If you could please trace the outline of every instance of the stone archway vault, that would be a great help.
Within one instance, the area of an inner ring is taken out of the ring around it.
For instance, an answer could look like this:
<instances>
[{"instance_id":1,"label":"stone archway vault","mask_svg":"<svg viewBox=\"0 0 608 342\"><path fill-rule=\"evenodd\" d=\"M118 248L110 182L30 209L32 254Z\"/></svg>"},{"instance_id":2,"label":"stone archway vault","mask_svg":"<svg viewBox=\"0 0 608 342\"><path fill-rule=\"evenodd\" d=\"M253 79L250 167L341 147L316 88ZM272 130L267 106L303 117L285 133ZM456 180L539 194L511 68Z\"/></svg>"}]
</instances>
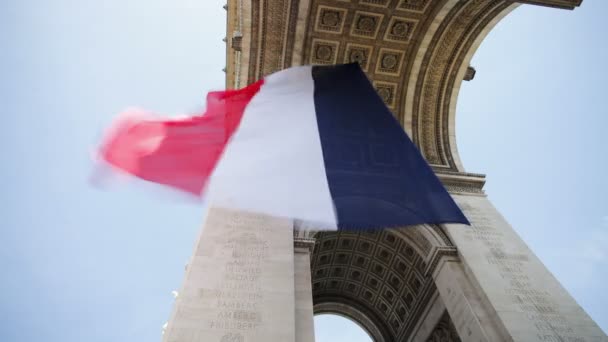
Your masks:
<instances>
[{"instance_id":1,"label":"stone archway vault","mask_svg":"<svg viewBox=\"0 0 608 342\"><path fill-rule=\"evenodd\" d=\"M368 232L323 232L313 235L316 241L311 257L312 297L316 313L330 312L349 317L363 327L377 341L404 341L417 334L423 316L437 295L437 291L433 277L433 271L441 259L449 255L456 255L456 249L438 227L419 226L413 228Z\"/></svg>"}]
</instances>

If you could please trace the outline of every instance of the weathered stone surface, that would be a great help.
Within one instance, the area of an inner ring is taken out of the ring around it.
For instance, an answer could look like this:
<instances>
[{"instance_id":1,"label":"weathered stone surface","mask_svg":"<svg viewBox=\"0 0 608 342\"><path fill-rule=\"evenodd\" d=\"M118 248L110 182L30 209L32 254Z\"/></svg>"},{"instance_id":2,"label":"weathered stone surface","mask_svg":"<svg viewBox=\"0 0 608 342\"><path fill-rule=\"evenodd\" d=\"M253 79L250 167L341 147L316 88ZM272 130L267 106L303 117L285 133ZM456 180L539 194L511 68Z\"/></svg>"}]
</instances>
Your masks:
<instances>
[{"instance_id":1,"label":"weathered stone surface","mask_svg":"<svg viewBox=\"0 0 608 342\"><path fill-rule=\"evenodd\" d=\"M311 281L310 264L310 249L300 247L295 250L294 260L295 280L295 342L315 342L314 333L313 307Z\"/></svg>"},{"instance_id":2,"label":"weathered stone surface","mask_svg":"<svg viewBox=\"0 0 608 342\"><path fill-rule=\"evenodd\" d=\"M589 342L608 341L608 338L597 325L574 300L497 211L485 196L475 195L458 195L454 197L472 223L471 227L459 225L447 225L448 233L458 249L462 266L461 271L456 270L460 263L446 266L452 268L450 277L436 279L439 290L445 288L444 300L459 333L463 337L458 320L461 312L467 312L466 305L472 306L475 313L475 303L486 308L486 316L473 317L481 322L495 322L507 335L504 339L516 341L548 341ZM453 282L459 277L464 277L463 282L470 283L470 292L461 287L457 298L447 294L448 289L454 291L453 283L458 287L459 281ZM451 301L460 301L452 306ZM475 326L469 322L466 327Z\"/></svg>"},{"instance_id":3,"label":"weathered stone surface","mask_svg":"<svg viewBox=\"0 0 608 342\"><path fill-rule=\"evenodd\" d=\"M294 249L293 244L292 221L261 215L211 208L209 212L193 256L188 266L183 286L176 301L173 313L164 336L164 342L206 342L211 341L234 342L295 341Z\"/></svg>"},{"instance_id":4,"label":"weathered stone surface","mask_svg":"<svg viewBox=\"0 0 608 342\"><path fill-rule=\"evenodd\" d=\"M486 341L506 341L510 340L509 334L499 322L496 322L496 318L492 310L491 304L484 300L483 294L482 290L476 289L467 278L462 264L456 256L452 258L444 258L435 271L434 276L436 285L455 328L462 340L479 342Z\"/></svg>"},{"instance_id":5,"label":"weathered stone surface","mask_svg":"<svg viewBox=\"0 0 608 342\"><path fill-rule=\"evenodd\" d=\"M461 340L457 334L451 321L449 316L446 311L432 332L426 342L460 342Z\"/></svg>"}]
</instances>

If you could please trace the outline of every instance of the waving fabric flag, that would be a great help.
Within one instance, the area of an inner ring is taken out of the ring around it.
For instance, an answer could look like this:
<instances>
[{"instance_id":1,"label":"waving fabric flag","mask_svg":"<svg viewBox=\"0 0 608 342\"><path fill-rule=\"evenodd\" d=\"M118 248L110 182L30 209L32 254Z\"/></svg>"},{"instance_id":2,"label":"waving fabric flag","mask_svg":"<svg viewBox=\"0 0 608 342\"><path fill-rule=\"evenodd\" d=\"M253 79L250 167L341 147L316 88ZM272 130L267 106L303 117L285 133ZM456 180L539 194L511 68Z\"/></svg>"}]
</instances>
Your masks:
<instances>
[{"instance_id":1,"label":"waving fabric flag","mask_svg":"<svg viewBox=\"0 0 608 342\"><path fill-rule=\"evenodd\" d=\"M198 195L204 193L213 206L237 209L302 220L324 229L366 229L395 227L427 223L469 223L419 152L379 97L357 63L334 66L303 66L283 70L241 90L209 93L206 114L185 119L162 121L144 117L127 117L119 120L101 148L101 156L113 166L144 179L174 187Z\"/></svg>"}]
</instances>

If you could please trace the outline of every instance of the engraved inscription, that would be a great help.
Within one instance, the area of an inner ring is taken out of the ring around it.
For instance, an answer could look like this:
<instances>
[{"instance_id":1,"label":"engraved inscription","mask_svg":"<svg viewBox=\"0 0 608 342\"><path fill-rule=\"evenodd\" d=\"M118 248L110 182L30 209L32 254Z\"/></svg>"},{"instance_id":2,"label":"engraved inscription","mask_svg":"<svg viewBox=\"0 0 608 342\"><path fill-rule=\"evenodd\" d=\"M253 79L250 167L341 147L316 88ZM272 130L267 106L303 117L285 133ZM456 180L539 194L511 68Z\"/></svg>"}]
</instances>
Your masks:
<instances>
[{"instance_id":1,"label":"engraved inscription","mask_svg":"<svg viewBox=\"0 0 608 342\"><path fill-rule=\"evenodd\" d=\"M222 341L243 341L243 335L234 331L248 331L257 329L264 321L261 311L261 307L264 297L260 282L260 277L263 272L264 264L269 254L270 247L268 242L262 238L266 232L263 228L252 232L247 232L242 226L259 226L260 222L249 221L239 217L235 217L222 222L225 237L218 239L222 242L220 248L227 261L223 266L217 266L221 273L221 278L215 289L199 289L199 296L215 299L215 306L218 310L214 317L208 322L208 329L229 330L234 332L222 336Z\"/></svg>"},{"instance_id":2,"label":"engraved inscription","mask_svg":"<svg viewBox=\"0 0 608 342\"><path fill-rule=\"evenodd\" d=\"M243 335L236 333L237 334L231 333L222 336L220 342L244 342L244 339Z\"/></svg>"},{"instance_id":3,"label":"engraved inscription","mask_svg":"<svg viewBox=\"0 0 608 342\"><path fill-rule=\"evenodd\" d=\"M551 293L547 291L530 277L531 263L527 254L515 253L511 252L505 244L506 238L504 233L498 230L482 212L466 205L467 216L473 224L465 233L465 238L470 241L476 241L485 247L484 259L492 267L504 281L504 293L511 303L518 308L536 331L536 341L587 342L584 337L578 336L568 320L561 312L560 306L552 297Z\"/></svg>"},{"instance_id":4,"label":"engraved inscription","mask_svg":"<svg viewBox=\"0 0 608 342\"><path fill-rule=\"evenodd\" d=\"M289 219L219 208L210 208L193 256L186 271L184 283L176 300L174 311L164 331L163 342L236 341L245 342L262 341L287 341L294 331L295 291L293 280L293 222ZM291 283L292 287L283 286Z\"/></svg>"}]
</instances>

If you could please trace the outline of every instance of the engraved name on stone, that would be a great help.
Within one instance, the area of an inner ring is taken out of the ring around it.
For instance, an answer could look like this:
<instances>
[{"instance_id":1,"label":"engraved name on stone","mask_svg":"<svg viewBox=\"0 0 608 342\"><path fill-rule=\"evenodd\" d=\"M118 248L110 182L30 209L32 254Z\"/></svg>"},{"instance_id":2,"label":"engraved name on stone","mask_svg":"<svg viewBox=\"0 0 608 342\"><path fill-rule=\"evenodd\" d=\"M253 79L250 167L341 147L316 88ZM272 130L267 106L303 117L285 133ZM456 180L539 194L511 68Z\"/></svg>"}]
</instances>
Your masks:
<instances>
[{"instance_id":1,"label":"engraved name on stone","mask_svg":"<svg viewBox=\"0 0 608 342\"><path fill-rule=\"evenodd\" d=\"M221 339L220 342L244 342L244 336L240 334L230 333L229 333L221 337Z\"/></svg>"},{"instance_id":2,"label":"engraved name on stone","mask_svg":"<svg viewBox=\"0 0 608 342\"><path fill-rule=\"evenodd\" d=\"M264 322L260 308L264 298L259 279L263 271L270 249L269 243L262 239L267 230L259 227L263 224L262 220L255 217L241 217L237 216L217 223L221 224L226 236L220 239L222 254L228 261L219 268L222 273L221 280L217 283L217 287L213 289L199 289L199 296L210 296L216 300L215 306L218 310L214 317L208 323L209 328L215 330L227 330L232 332L223 336L226 341L242 341L243 335L234 333L234 331L246 331L256 329ZM256 231L246 231L250 227L256 227Z\"/></svg>"}]
</instances>

